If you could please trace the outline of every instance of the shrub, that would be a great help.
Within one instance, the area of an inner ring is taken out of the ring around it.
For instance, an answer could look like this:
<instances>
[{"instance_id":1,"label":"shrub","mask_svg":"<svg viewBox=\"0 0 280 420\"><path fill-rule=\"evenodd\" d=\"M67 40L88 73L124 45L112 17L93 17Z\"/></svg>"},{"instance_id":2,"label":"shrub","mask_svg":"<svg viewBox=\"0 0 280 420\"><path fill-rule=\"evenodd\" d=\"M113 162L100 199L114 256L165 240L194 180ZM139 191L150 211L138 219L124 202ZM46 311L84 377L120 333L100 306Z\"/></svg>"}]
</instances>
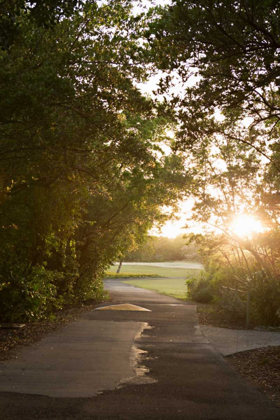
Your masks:
<instances>
[{"instance_id":1,"label":"shrub","mask_svg":"<svg viewBox=\"0 0 280 420\"><path fill-rule=\"evenodd\" d=\"M212 279L212 273L207 273L203 271L202 271L199 276L198 278L194 277L188 280L187 281L186 283L188 287L188 297L197 302L202 303L208 303L212 301L214 296L213 292Z\"/></svg>"},{"instance_id":2,"label":"shrub","mask_svg":"<svg viewBox=\"0 0 280 420\"><path fill-rule=\"evenodd\" d=\"M45 270L44 267L34 267L27 277L20 273L16 276L12 276L10 280L5 282L2 279L0 286L0 300L2 304L0 311L1 320L14 322L31 320L45 318L48 311L54 304L58 304L56 288L52 282L53 278L53 274Z\"/></svg>"},{"instance_id":3,"label":"shrub","mask_svg":"<svg viewBox=\"0 0 280 420\"><path fill-rule=\"evenodd\" d=\"M279 314L280 308L280 276L272 276L264 270L259 271L250 276L250 280L252 287L252 305L255 311L258 315L258 320L261 322L271 326L280 325L280 318Z\"/></svg>"},{"instance_id":4,"label":"shrub","mask_svg":"<svg viewBox=\"0 0 280 420\"><path fill-rule=\"evenodd\" d=\"M237 292L230 290L225 289L222 293L221 297L218 302L219 305L225 314L227 316L232 319L244 319L246 315L246 302L241 300L241 299L237 293Z\"/></svg>"}]
</instances>

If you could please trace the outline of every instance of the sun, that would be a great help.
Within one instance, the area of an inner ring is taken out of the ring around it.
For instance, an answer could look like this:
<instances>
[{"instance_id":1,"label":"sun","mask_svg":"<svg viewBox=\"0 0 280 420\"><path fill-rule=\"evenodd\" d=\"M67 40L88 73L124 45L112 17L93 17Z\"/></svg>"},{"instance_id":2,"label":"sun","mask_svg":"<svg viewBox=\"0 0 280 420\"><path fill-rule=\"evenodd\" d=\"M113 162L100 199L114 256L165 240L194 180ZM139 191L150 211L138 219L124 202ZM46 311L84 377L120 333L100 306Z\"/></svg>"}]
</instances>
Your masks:
<instances>
[{"instance_id":1,"label":"sun","mask_svg":"<svg viewBox=\"0 0 280 420\"><path fill-rule=\"evenodd\" d=\"M257 219L253 216L243 214L235 217L231 224L230 223L230 228L231 232L240 237L250 237L256 233L260 233L264 231L264 228L260 220Z\"/></svg>"}]
</instances>

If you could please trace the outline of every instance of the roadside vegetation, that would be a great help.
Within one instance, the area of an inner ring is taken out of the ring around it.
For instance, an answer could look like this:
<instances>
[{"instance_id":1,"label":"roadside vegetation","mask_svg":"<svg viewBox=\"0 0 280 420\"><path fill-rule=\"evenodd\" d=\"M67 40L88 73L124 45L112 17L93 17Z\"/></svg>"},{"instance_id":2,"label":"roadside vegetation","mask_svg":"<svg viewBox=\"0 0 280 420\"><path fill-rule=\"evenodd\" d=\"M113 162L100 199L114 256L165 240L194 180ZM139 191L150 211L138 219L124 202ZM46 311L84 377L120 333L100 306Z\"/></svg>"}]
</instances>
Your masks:
<instances>
[{"instance_id":1,"label":"roadside vegetation","mask_svg":"<svg viewBox=\"0 0 280 420\"><path fill-rule=\"evenodd\" d=\"M155 101L142 95L136 84L146 80L149 73L146 49L140 42L142 28L141 19L132 18L132 3L121 1L96 2L92 1L50 2L16 0L1 4L0 31L1 88L0 141L0 243L0 318L5 321L22 321L44 319L63 307L92 298L99 300L103 298L103 275L108 266L136 244L144 241L148 230L156 223L161 224L169 217L162 211L163 205L175 210L178 200L186 190L188 175L185 171L182 157L177 153L165 154L159 145L169 140L165 132L171 120L161 112Z\"/></svg>"},{"instance_id":2,"label":"roadside vegetation","mask_svg":"<svg viewBox=\"0 0 280 420\"><path fill-rule=\"evenodd\" d=\"M249 298L249 304L250 322L251 326L261 325L276 326L280 326L280 280L277 274L274 276L267 266L266 261L262 261L263 246L260 255L254 247L254 255L241 248L225 245L223 241L217 240L216 246L211 239L210 246L204 236L202 244L202 254L209 261L213 263L209 265L205 265L205 271L187 281L188 287L188 296L195 301L204 304L212 304L208 311L206 308L200 311L207 311L203 314L215 318L220 319L221 323L225 322L245 325L246 319L247 301ZM256 256L261 264L256 264Z\"/></svg>"}]
</instances>

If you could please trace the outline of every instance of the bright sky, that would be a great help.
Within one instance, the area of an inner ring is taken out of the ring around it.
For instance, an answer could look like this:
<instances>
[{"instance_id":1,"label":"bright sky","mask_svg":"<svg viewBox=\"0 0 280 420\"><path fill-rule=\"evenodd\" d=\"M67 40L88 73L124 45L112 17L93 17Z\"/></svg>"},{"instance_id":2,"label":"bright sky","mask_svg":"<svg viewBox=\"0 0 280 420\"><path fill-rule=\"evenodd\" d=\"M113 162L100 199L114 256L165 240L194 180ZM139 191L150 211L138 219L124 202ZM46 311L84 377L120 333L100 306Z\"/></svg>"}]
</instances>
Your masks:
<instances>
[{"instance_id":1,"label":"bright sky","mask_svg":"<svg viewBox=\"0 0 280 420\"><path fill-rule=\"evenodd\" d=\"M184 229L187 223L187 219L191 216L191 211L193 204L193 199L188 199L187 201L181 202L179 206L180 210L177 215L177 220L172 220L168 222L162 227L160 231L156 229L152 229L150 233L154 235L161 235L167 237L174 238L182 234L190 232L190 230ZM144 94L147 94L153 96L152 91L157 89L157 86L160 80L164 75L164 72L160 72L152 77L144 84L138 84L138 86ZM153 1L145 0L141 2L141 7L137 6L135 8L136 12L140 12L142 7L147 7L157 5L166 5L171 2L168 0L155 0ZM178 86L175 85L171 92L179 94L182 90L178 82ZM193 85L198 80L193 76L189 78L188 84L189 86ZM201 232L201 228L200 230L199 227L192 225L191 231L196 232ZM164 146L163 148L166 152ZM175 73L174 76L175 79Z\"/></svg>"},{"instance_id":2,"label":"bright sky","mask_svg":"<svg viewBox=\"0 0 280 420\"><path fill-rule=\"evenodd\" d=\"M168 222L159 230L154 228L149 232L154 235L174 238L181 234L193 232L194 233L200 233L204 230L202 226L189 220L191 218L194 201L191 197L185 201L179 204L179 211L176 216L177 218ZM231 227L232 231L238 236L244 234L250 235L253 232L259 232L263 229L259 222L246 215L237 215L236 220ZM159 82L162 77L164 77L164 73L159 71L158 73L152 77L144 84L138 84L139 89L145 94L154 96L152 92L156 90ZM150 7L156 5L167 5L171 0L143 0L135 6L136 13L141 12L141 9ZM180 83L176 83L176 76L174 72L173 77L173 81L174 85L170 91L172 93L179 95L183 93L184 89ZM188 80L184 87L188 86L191 87L200 79L195 76L191 76ZM217 108L215 116L219 121L223 120L223 116ZM246 128L252 122L250 118L246 118L243 123ZM168 154L168 146L163 147L164 152ZM188 228L184 227L188 224ZM172 138L172 132L170 136Z\"/></svg>"},{"instance_id":3,"label":"bright sky","mask_svg":"<svg viewBox=\"0 0 280 420\"><path fill-rule=\"evenodd\" d=\"M187 222L187 218L189 218L191 214L191 210L193 205L193 200L190 199L183 202L181 202L179 206L180 210L178 213L178 220L171 220L166 223L162 228L160 231L155 228L150 231L151 234L157 236L162 236L172 238L174 238L182 234L189 233L188 229L183 229Z\"/></svg>"}]
</instances>

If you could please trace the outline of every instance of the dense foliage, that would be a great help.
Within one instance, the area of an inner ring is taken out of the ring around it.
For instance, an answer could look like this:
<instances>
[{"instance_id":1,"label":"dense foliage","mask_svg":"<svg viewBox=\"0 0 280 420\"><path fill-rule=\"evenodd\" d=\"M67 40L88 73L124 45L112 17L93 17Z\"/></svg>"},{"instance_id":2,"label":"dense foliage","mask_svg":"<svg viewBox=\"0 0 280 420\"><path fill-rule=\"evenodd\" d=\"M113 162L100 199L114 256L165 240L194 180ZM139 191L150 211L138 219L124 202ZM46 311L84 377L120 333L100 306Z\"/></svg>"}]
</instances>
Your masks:
<instances>
[{"instance_id":1,"label":"dense foliage","mask_svg":"<svg viewBox=\"0 0 280 420\"><path fill-rule=\"evenodd\" d=\"M159 147L164 138L166 120L159 116L153 102L142 95L135 85L146 79L145 50L139 41L140 22L131 13L130 1L86 2L52 2L45 8L38 2L17 2L6 2L0 23L7 32L1 35L4 40L1 52L0 82L1 86L0 112L0 233L1 237L0 260L0 315L5 320L18 320L39 318L66 304L102 296L102 274L111 262L144 236L154 222L161 223L166 217L161 211L161 205L175 206L178 198L188 179L180 155L165 156Z\"/></svg>"},{"instance_id":2,"label":"dense foliage","mask_svg":"<svg viewBox=\"0 0 280 420\"><path fill-rule=\"evenodd\" d=\"M272 0L235 1L225 0L218 1L208 0L173 0L169 7L158 7L148 16L146 36L151 47L156 65L163 73L158 91L166 98L165 112L172 115L177 124L176 141L173 148L185 152L186 163L191 167L194 182L195 210L194 219L213 229L207 236L196 238L203 248L208 270L208 283L245 290L252 290L252 302L263 322L274 324L279 323L280 294L280 233L279 228L280 204L279 179L280 161L279 157L280 99L280 33L279 2ZM240 236L234 232L231 225L236 216L244 213L262 221L266 231L254 235ZM174 79L181 88L174 89Z\"/></svg>"}]
</instances>

